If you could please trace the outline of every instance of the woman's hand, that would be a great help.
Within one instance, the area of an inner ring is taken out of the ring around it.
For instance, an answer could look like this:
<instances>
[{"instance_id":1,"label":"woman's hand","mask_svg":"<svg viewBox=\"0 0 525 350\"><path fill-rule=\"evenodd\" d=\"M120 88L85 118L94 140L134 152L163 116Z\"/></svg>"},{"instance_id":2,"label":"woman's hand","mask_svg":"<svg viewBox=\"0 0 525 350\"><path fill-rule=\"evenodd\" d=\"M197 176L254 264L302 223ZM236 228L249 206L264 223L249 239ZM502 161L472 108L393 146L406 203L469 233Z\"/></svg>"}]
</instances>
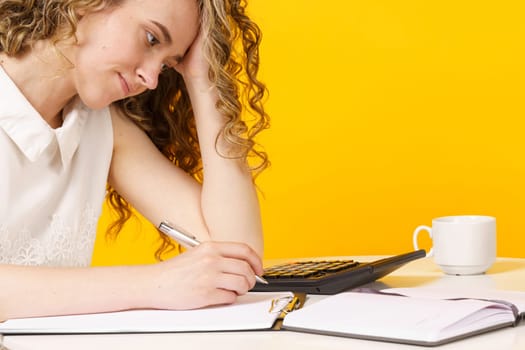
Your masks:
<instances>
[{"instance_id":1,"label":"woman's hand","mask_svg":"<svg viewBox=\"0 0 525 350\"><path fill-rule=\"evenodd\" d=\"M201 29L184 58L182 62L179 63L173 68L183 76L186 84L192 84L196 83L210 85L208 75L209 69L209 65L204 55L203 49L204 41L204 36Z\"/></svg>"},{"instance_id":2,"label":"woman's hand","mask_svg":"<svg viewBox=\"0 0 525 350\"><path fill-rule=\"evenodd\" d=\"M169 309L190 309L203 307L211 305L228 304L233 303L238 295L246 294L255 284L255 274L263 274L261 261L257 254L247 244L224 242L205 242L200 245L190 249L177 257L149 267L154 268L153 285L146 286L146 290L151 290L152 294L148 296L153 307ZM148 277L147 281L152 281Z\"/></svg>"}]
</instances>

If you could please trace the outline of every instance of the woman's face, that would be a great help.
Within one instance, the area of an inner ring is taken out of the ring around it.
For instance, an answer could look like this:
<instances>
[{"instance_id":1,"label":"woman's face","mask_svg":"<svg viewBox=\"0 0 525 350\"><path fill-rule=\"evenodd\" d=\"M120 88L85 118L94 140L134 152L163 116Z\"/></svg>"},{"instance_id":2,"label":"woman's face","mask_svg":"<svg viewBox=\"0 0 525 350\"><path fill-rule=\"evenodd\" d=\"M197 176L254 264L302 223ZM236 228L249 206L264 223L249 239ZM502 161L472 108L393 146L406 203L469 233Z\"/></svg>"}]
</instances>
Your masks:
<instances>
[{"instance_id":1,"label":"woman's face","mask_svg":"<svg viewBox=\"0 0 525 350\"><path fill-rule=\"evenodd\" d=\"M197 34L199 27L198 11L196 0L125 0L121 5L89 14L83 17L78 24L77 33L78 42L73 48L70 58L74 65L73 74L74 83L80 97L87 106L94 109L103 108L115 101L156 88L160 72L163 67L176 65L185 55Z\"/></svg>"}]
</instances>

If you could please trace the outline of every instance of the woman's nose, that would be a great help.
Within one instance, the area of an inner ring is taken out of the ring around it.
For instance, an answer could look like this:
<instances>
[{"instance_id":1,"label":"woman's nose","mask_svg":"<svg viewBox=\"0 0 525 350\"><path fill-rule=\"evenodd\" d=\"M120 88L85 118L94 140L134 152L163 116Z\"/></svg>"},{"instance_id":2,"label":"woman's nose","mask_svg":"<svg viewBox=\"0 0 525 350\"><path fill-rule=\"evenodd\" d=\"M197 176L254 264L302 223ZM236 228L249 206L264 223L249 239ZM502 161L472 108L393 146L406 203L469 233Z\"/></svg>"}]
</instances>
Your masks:
<instances>
[{"instance_id":1,"label":"woman's nose","mask_svg":"<svg viewBox=\"0 0 525 350\"><path fill-rule=\"evenodd\" d=\"M141 83L148 89L152 90L156 88L158 84L158 80L160 72L162 68L161 64L146 63L142 65L137 69L137 73L139 77Z\"/></svg>"}]
</instances>

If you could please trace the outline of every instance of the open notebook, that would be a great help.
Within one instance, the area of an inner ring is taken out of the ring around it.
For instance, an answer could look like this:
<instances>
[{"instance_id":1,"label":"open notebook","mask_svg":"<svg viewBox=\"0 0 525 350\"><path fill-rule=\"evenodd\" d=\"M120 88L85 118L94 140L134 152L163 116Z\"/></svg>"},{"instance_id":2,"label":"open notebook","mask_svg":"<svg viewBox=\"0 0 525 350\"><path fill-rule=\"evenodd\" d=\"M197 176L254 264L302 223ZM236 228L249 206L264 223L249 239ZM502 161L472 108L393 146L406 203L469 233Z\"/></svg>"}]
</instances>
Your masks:
<instances>
[{"instance_id":1,"label":"open notebook","mask_svg":"<svg viewBox=\"0 0 525 350\"><path fill-rule=\"evenodd\" d=\"M281 311L294 297L292 293L249 293L238 298L235 304L191 310L134 310L104 313L16 319L8 320L0 324L0 334L33 334L92 333L134 333L167 332L222 331L253 330L270 329L279 316Z\"/></svg>"},{"instance_id":2,"label":"open notebook","mask_svg":"<svg viewBox=\"0 0 525 350\"><path fill-rule=\"evenodd\" d=\"M525 316L525 292L491 291L442 290L425 288L405 288L376 291L340 293L291 313L284 319L283 328L294 331L403 343L427 346L436 346L474 335L518 324Z\"/></svg>"},{"instance_id":3,"label":"open notebook","mask_svg":"<svg viewBox=\"0 0 525 350\"><path fill-rule=\"evenodd\" d=\"M113 333L134 332L180 332L266 330L281 328L293 331L431 346L447 343L455 340L496 329L516 325L525 315L525 292L488 291L484 292L437 290L422 288L407 288L368 292L348 292L326 297L319 301L304 301L304 294L280 293L252 293L239 297L235 304L189 311L139 310L83 315L19 319L9 320L0 324L0 333L7 334Z\"/></svg>"}]
</instances>

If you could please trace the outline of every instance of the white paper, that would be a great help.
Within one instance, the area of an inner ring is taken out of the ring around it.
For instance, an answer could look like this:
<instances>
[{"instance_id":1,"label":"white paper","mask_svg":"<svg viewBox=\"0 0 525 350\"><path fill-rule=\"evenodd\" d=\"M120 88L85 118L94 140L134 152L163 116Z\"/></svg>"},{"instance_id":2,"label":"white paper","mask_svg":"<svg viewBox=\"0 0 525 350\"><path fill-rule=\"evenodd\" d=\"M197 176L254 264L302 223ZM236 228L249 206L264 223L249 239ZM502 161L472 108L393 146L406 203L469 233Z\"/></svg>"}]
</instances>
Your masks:
<instances>
[{"instance_id":1,"label":"white paper","mask_svg":"<svg viewBox=\"0 0 525 350\"><path fill-rule=\"evenodd\" d=\"M456 301L374 294L348 292L329 297L311 305L307 305L301 309L287 315L283 324L284 328L345 335L355 335L373 338L383 338L424 342L434 342L498 324L505 324L513 321L513 311L503 305L475 300L468 300Z\"/></svg>"},{"instance_id":2,"label":"white paper","mask_svg":"<svg viewBox=\"0 0 525 350\"><path fill-rule=\"evenodd\" d=\"M291 299L291 293L249 293L239 297L235 304L192 310L135 310L106 313L75 315L48 317L12 319L0 324L0 333L7 334L36 333L40 334L49 333L110 333L133 332L174 332L209 331L270 329L280 313L275 311L270 312L271 300Z\"/></svg>"},{"instance_id":3,"label":"white paper","mask_svg":"<svg viewBox=\"0 0 525 350\"><path fill-rule=\"evenodd\" d=\"M475 299L498 300L509 302L515 305L520 313L525 313L525 292L519 291L500 290L490 289L483 290L483 289L474 290L458 288L428 287L418 287L416 288L393 288L380 290L381 292L388 293L395 293L413 297L440 299L446 299L469 298Z\"/></svg>"}]
</instances>

